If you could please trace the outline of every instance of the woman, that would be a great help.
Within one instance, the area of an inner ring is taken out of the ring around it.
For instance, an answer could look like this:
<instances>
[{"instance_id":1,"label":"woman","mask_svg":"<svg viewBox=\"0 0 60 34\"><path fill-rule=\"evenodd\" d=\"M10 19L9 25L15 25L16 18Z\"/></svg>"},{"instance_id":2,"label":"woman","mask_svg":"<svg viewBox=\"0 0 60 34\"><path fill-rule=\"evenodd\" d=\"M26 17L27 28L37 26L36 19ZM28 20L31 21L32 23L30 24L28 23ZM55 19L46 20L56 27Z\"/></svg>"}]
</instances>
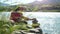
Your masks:
<instances>
[{"instance_id":1,"label":"woman","mask_svg":"<svg viewBox=\"0 0 60 34\"><path fill-rule=\"evenodd\" d=\"M29 20L33 20L22 15L24 14L22 12L26 9L22 7L18 7L17 9L12 12L11 13L10 19L12 22L13 23L19 22L18 23L22 21Z\"/></svg>"}]
</instances>

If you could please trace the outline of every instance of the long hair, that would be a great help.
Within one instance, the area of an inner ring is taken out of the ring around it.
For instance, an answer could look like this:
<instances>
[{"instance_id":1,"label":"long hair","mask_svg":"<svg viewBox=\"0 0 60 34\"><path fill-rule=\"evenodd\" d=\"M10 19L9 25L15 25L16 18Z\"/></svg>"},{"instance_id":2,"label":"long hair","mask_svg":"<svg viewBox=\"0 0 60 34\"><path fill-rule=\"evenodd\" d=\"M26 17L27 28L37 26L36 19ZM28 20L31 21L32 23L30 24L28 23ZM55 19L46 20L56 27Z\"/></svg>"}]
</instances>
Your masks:
<instances>
[{"instance_id":1,"label":"long hair","mask_svg":"<svg viewBox=\"0 0 60 34\"><path fill-rule=\"evenodd\" d=\"M13 11L17 11L21 10L22 11L27 9L24 7L18 7L18 8Z\"/></svg>"}]
</instances>

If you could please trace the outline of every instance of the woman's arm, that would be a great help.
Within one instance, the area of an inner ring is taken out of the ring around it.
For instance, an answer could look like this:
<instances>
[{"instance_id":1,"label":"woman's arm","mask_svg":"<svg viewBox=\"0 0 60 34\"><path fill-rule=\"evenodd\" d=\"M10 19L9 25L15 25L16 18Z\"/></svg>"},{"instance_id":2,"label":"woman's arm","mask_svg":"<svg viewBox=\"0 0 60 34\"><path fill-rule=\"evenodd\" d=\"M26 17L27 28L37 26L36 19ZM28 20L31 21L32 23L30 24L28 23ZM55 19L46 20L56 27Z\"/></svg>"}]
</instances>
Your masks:
<instances>
[{"instance_id":1,"label":"woman's arm","mask_svg":"<svg viewBox=\"0 0 60 34\"><path fill-rule=\"evenodd\" d=\"M21 17L25 20L34 20L29 18L28 17L23 16Z\"/></svg>"}]
</instances>

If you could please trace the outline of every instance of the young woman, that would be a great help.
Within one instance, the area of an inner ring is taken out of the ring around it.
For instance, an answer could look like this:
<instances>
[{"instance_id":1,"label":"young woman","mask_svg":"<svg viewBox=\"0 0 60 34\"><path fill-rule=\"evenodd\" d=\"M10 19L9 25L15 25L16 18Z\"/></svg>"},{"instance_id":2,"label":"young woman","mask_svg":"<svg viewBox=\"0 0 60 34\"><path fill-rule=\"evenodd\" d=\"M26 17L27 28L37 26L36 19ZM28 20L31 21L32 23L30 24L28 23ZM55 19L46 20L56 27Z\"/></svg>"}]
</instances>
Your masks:
<instances>
[{"instance_id":1,"label":"young woman","mask_svg":"<svg viewBox=\"0 0 60 34\"><path fill-rule=\"evenodd\" d=\"M18 7L17 9L12 12L11 13L10 19L12 22L13 23L24 21L29 20L33 20L29 18L28 18L22 15L24 14L22 12L26 9L22 7Z\"/></svg>"}]
</instances>

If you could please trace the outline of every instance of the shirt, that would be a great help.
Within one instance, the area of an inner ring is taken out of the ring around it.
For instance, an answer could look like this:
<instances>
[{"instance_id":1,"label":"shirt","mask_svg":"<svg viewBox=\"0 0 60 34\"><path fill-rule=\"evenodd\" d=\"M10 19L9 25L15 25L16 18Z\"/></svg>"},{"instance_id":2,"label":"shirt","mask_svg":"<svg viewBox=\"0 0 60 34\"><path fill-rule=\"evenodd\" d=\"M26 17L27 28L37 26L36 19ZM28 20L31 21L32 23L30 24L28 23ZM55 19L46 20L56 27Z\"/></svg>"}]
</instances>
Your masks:
<instances>
[{"instance_id":1,"label":"shirt","mask_svg":"<svg viewBox=\"0 0 60 34\"><path fill-rule=\"evenodd\" d=\"M12 12L11 15L11 20L15 21L16 23L17 21L22 15L22 13Z\"/></svg>"}]
</instances>

